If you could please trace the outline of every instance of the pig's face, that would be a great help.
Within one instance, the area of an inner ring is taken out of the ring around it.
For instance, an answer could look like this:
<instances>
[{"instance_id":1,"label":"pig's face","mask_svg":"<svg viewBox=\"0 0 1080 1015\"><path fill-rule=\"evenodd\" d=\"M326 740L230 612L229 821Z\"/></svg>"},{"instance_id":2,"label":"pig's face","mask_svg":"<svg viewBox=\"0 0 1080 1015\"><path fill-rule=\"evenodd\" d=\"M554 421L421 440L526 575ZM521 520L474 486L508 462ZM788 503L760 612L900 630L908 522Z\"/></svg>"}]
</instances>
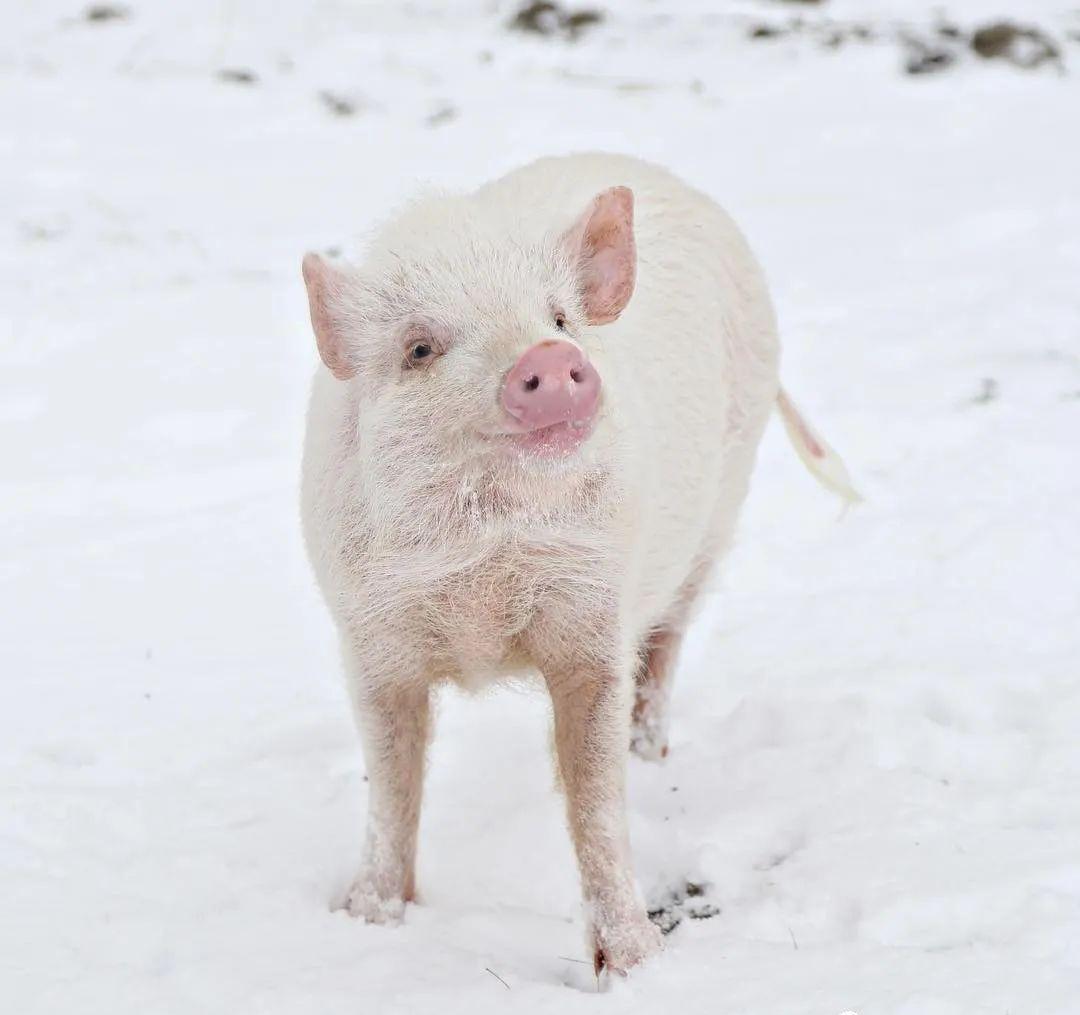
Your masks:
<instances>
[{"instance_id":1,"label":"pig's face","mask_svg":"<svg viewBox=\"0 0 1080 1015\"><path fill-rule=\"evenodd\" d=\"M632 194L624 187L599 194L569 230L534 244L515 243L501 222L480 217L469 201L439 201L435 211L421 206L387 230L363 269L340 268L310 254L303 261L313 324L321 356L336 378L356 391L358 451L364 461L412 487L460 485L495 476L505 483L578 471L596 463L603 450L603 380L586 352L588 328L616 319L632 294L636 262L632 226Z\"/></svg>"}]
</instances>

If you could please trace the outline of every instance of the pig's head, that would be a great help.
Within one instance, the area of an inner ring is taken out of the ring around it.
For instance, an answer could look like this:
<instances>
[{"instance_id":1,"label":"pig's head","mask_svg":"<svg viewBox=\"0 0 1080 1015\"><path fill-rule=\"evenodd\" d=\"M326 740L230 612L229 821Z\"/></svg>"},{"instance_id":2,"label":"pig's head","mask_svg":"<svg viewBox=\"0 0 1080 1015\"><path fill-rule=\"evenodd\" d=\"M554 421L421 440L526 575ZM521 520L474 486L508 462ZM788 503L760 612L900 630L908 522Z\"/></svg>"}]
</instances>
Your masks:
<instances>
[{"instance_id":1,"label":"pig's head","mask_svg":"<svg viewBox=\"0 0 1080 1015\"><path fill-rule=\"evenodd\" d=\"M356 452L370 467L394 472L395 485L468 484L483 478L524 488L557 475L568 477L599 467L611 435L606 435L604 382L588 351L597 344L593 328L616 320L632 297L636 267L632 192L616 186L601 193L542 238L515 233L515 214L473 198L432 200L414 206L382 234L363 267L340 266L311 253L304 258L303 271L320 358L356 404Z\"/></svg>"}]
</instances>

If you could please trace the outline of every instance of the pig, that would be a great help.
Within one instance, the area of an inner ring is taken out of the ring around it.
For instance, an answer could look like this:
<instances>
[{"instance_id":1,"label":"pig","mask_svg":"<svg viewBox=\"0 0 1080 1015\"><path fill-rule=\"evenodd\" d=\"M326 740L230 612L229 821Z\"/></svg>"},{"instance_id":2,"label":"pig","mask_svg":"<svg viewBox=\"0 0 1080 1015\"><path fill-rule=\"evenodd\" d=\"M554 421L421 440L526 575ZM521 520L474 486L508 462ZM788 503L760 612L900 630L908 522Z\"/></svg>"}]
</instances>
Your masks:
<instances>
[{"instance_id":1,"label":"pig","mask_svg":"<svg viewBox=\"0 0 1080 1015\"><path fill-rule=\"evenodd\" d=\"M313 570L337 629L368 774L368 815L361 865L342 906L367 922L396 923L416 896L415 857L433 690L445 681L475 689L504 676L537 673L551 698L557 767L579 869L590 953L597 968L623 974L662 948L661 933L647 916L633 871L624 805L628 749L653 760L667 754L667 708L681 641L705 587L729 547L765 426L777 401L799 453L825 484L852 496L843 466L779 388L777 324L762 272L737 227L717 204L664 169L624 155L585 154L541 159L465 195L422 197L379 230L362 264L339 263L309 252L302 267L319 357L308 412L302 478L302 521Z\"/></svg>"}]
</instances>

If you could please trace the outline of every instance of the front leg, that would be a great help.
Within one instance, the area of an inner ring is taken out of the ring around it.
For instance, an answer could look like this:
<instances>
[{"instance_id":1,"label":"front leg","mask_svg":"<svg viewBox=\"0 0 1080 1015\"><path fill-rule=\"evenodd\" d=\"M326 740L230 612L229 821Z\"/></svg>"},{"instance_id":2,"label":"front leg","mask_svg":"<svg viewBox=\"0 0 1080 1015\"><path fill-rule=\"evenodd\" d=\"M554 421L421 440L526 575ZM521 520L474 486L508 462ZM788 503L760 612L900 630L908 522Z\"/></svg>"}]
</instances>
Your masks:
<instances>
[{"instance_id":1,"label":"front leg","mask_svg":"<svg viewBox=\"0 0 1080 1015\"><path fill-rule=\"evenodd\" d=\"M606 966L621 974L661 949L661 932L649 920L634 881L625 808L626 745L628 740L632 678L603 665L569 666L559 672L545 673L554 708L556 750L567 799L569 823L578 861L596 972Z\"/></svg>"},{"instance_id":2,"label":"front leg","mask_svg":"<svg viewBox=\"0 0 1080 1015\"><path fill-rule=\"evenodd\" d=\"M357 668L350 673L352 695L366 763L369 797L367 823L362 863L342 906L352 915L373 923L398 923L403 916L405 902L415 899L415 860L426 748L430 729L430 690L427 683L412 679L374 679Z\"/></svg>"}]
</instances>

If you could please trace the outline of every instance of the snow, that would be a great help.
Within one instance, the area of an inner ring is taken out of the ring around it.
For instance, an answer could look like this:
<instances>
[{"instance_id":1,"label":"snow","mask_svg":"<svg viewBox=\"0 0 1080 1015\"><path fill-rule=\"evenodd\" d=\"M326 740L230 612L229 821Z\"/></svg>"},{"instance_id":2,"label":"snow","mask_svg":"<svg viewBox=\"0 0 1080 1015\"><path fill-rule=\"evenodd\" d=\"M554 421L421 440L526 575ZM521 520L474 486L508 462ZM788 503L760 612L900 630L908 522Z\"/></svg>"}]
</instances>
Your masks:
<instances>
[{"instance_id":1,"label":"snow","mask_svg":"<svg viewBox=\"0 0 1080 1015\"><path fill-rule=\"evenodd\" d=\"M11 1013L174 1013L620 1011L938 1015L1075 1012L1080 988L1080 584L1080 187L1077 15L1064 0L948 0L946 15L967 27L1001 14L1040 24L1062 43L1067 74L963 58L945 73L910 78L894 40L824 49L807 36L749 41L750 22L830 17L931 33L934 3L839 0L821 6L628 0L574 44L507 33L507 3L133 3L130 18L87 24L77 3L6 4L0 46L0 720L0 996ZM301 419L314 355L298 267L304 249L353 244L382 214L422 185L471 186L540 154L607 146L662 161L721 200L746 229L772 279L786 341L784 380L801 407L845 458L867 502L845 514L803 473L778 424L770 428L736 548L679 670L668 762L630 765L632 833L642 891L656 904L692 880L720 915L680 923L661 958L622 982L595 981L584 946L575 872L548 750L548 704L521 688L442 700L421 833L421 900L398 929L367 927L331 911L358 861L366 789L330 627L302 555L296 508ZM332 114L321 91L354 103L354 116ZM220 68L253 70L254 84L219 80Z\"/></svg>"}]
</instances>

